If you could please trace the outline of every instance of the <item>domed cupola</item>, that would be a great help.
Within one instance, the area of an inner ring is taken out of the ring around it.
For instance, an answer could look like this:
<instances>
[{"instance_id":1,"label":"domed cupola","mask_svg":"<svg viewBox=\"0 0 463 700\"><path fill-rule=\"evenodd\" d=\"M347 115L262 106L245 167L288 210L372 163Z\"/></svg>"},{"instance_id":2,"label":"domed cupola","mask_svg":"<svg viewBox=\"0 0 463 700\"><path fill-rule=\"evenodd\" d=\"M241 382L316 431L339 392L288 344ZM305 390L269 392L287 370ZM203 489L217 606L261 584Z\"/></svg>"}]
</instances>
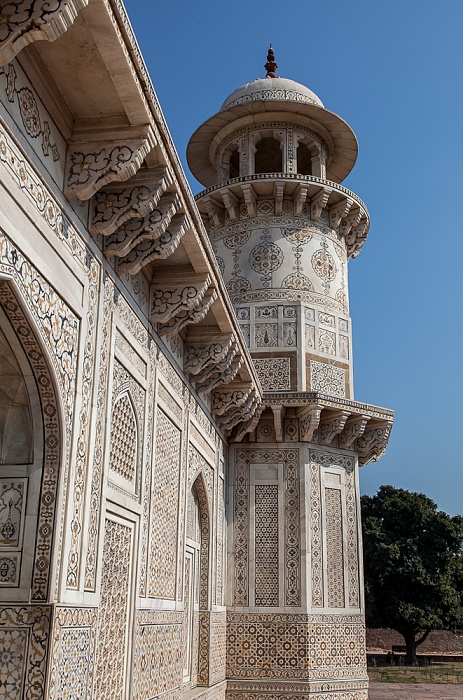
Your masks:
<instances>
[{"instance_id":1,"label":"domed cupola","mask_svg":"<svg viewBox=\"0 0 463 700\"><path fill-rule=\"evenodd\" d=\"M271 172L277 172L324 177L338 184L346 177L354 166L358 150L356 137L345 121L325 108L319 97L307 87L287 78L278 77L272 67L277 67L271 46L266 63L267 75L239 87L228 96L217 113L201 125L190 140L187 155L190 168L197 179L206 187L236 176L244 176L266 172L265 168L272 168ZM262 164L259 154L251 158L253 149L272 151L272 142L268 139L273 139L273 157L268 156ZM249 154L244 151L240 138L243 130L249 134L251 150ZM264 139L264 143L258 148L257 144ZM275 122L279 124L279 129L274 127ZM277 157L277 149L282 153Z\"/></svg>"},{"instance_id":2,"label":"domed cupola","mask_svg":"<svg viewBox=\"0 0 463 700\"><path fill-rule=\"evenodd\" d=\"M351 171L357 156L357 140L351 128L339 117L325 108L319 97L308 88L290 79L277 77L274 52L270 46L265 67L267 74L238 88L227 97L218 113L207 120L192 136L187 151L188 162L195 177L207 188L196 198L244 334L265 390L321 391L352 399L352 358L348 295L347 260L358 254L368 232L369 218L365 205L356 195L339 184Z\"/></svg>"}]
</instances>

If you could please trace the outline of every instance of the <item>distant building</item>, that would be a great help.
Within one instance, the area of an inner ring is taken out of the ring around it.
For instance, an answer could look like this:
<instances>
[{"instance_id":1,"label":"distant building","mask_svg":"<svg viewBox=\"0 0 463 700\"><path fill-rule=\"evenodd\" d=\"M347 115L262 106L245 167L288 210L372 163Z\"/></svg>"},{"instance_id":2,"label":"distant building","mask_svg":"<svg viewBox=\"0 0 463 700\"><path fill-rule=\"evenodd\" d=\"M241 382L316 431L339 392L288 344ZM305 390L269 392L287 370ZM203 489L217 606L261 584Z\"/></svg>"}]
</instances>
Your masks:
<instances>
[{"instance_id":1,"label":"distant building","mask_svg":"<svg viewBox=\"0 0 463 700\"><path fill-rule=\"evenodd\" d=\"M392 427L392 411L353 401L351 329L348 310L347 260L358 253L368 233L369 217L363 202L339 184L354 165L357 149L353 131L304 86L276 76L273 52L268 55L267 77L238 88L191 139L187 155L194 174L209 189L192 198L121 0L58 0L52 3L4 3L0 19L0 554L0 697L10 700L172 700L183 697L270 700L286 697L367 700L367 685L358 508L358 466L382 456Z\"/></svg>"}]
</instances>

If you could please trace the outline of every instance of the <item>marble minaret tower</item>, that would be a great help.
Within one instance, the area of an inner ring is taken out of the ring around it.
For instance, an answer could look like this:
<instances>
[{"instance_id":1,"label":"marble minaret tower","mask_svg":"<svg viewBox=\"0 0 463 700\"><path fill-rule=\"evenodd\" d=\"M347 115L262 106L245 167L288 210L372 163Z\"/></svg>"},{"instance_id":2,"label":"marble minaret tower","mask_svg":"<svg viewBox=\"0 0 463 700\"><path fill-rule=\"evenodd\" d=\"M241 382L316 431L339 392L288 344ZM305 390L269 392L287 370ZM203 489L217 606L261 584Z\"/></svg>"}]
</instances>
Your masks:
<instances>
[{"instance_id":1,"label":"marble minaret tower","mask_svg":"<svg viewBox=\"0 0 463 700\"><path fill-rule=\"evenodd\" d=\"M359 254L369 231L369 213L360 198L340 184L353 168L358 153L355 133L341 118L329 111L310 89L289 79L277 77L274 53L270 46L266 64L267 76L239 87L225 101L219 111L196 130L188 146L188 161L193 174L206 188L196 198L246 342L249 347L265 393L264 410L231 436L229 467L227 657L228 696L233 699L300 697L363 700L367 698L358 467L383 456L393 421L392 411L354 401L353 388L351 323L348 301L348 261Z\"/></svg>"}]
</instances>

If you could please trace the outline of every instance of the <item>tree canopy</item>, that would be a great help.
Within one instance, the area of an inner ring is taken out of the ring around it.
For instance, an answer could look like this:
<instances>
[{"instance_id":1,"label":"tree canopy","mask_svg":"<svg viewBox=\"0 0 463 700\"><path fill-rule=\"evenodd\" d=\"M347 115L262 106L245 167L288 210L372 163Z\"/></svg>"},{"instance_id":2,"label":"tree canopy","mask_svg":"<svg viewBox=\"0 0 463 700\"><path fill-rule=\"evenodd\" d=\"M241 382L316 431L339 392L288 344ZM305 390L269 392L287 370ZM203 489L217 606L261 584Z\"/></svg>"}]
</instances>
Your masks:
<instances>
[{"instance_id":1,"label":"tree canopy","mask_svg":"<svg viewBox=\"0 0 463 700\"><path fill-rule=\"evenodd\" d=\"M385 627L394 629L404 636L407 652L406 663L416 663L416 649L433 629L444 629L456 632L463 630L463 517L450 515L437 509L437 505L425 495L382 485L375 496L364 495L361 499L363 530L366 613L367 627Z\"/></svg>"}]
</instances>

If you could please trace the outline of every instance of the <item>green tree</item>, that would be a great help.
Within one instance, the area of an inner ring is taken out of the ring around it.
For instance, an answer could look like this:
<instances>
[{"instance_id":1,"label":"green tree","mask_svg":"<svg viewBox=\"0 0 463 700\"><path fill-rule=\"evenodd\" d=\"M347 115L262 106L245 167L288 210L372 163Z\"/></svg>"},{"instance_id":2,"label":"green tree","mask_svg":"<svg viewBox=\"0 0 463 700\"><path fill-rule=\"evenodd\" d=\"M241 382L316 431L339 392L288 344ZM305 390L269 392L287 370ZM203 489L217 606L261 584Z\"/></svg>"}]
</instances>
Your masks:
<instances>
[{"instance_id":1,"label":"green tree","mask_svg":"<svg viewBox=\"0 0 463 700\"><path fill-rule=\"evenodd\" d=\"M459 632L463 627L463 516L452 517L442 511L438 511L435 503L425 495L382 485L377 494L371 497L364 495L361 499L363 530L366 612L367 627L379 627L395 629L404 637L406 648L406 664L416 664L416 648L422 644L433 629L444 629Z\"/></svg>"}]
</instances>

